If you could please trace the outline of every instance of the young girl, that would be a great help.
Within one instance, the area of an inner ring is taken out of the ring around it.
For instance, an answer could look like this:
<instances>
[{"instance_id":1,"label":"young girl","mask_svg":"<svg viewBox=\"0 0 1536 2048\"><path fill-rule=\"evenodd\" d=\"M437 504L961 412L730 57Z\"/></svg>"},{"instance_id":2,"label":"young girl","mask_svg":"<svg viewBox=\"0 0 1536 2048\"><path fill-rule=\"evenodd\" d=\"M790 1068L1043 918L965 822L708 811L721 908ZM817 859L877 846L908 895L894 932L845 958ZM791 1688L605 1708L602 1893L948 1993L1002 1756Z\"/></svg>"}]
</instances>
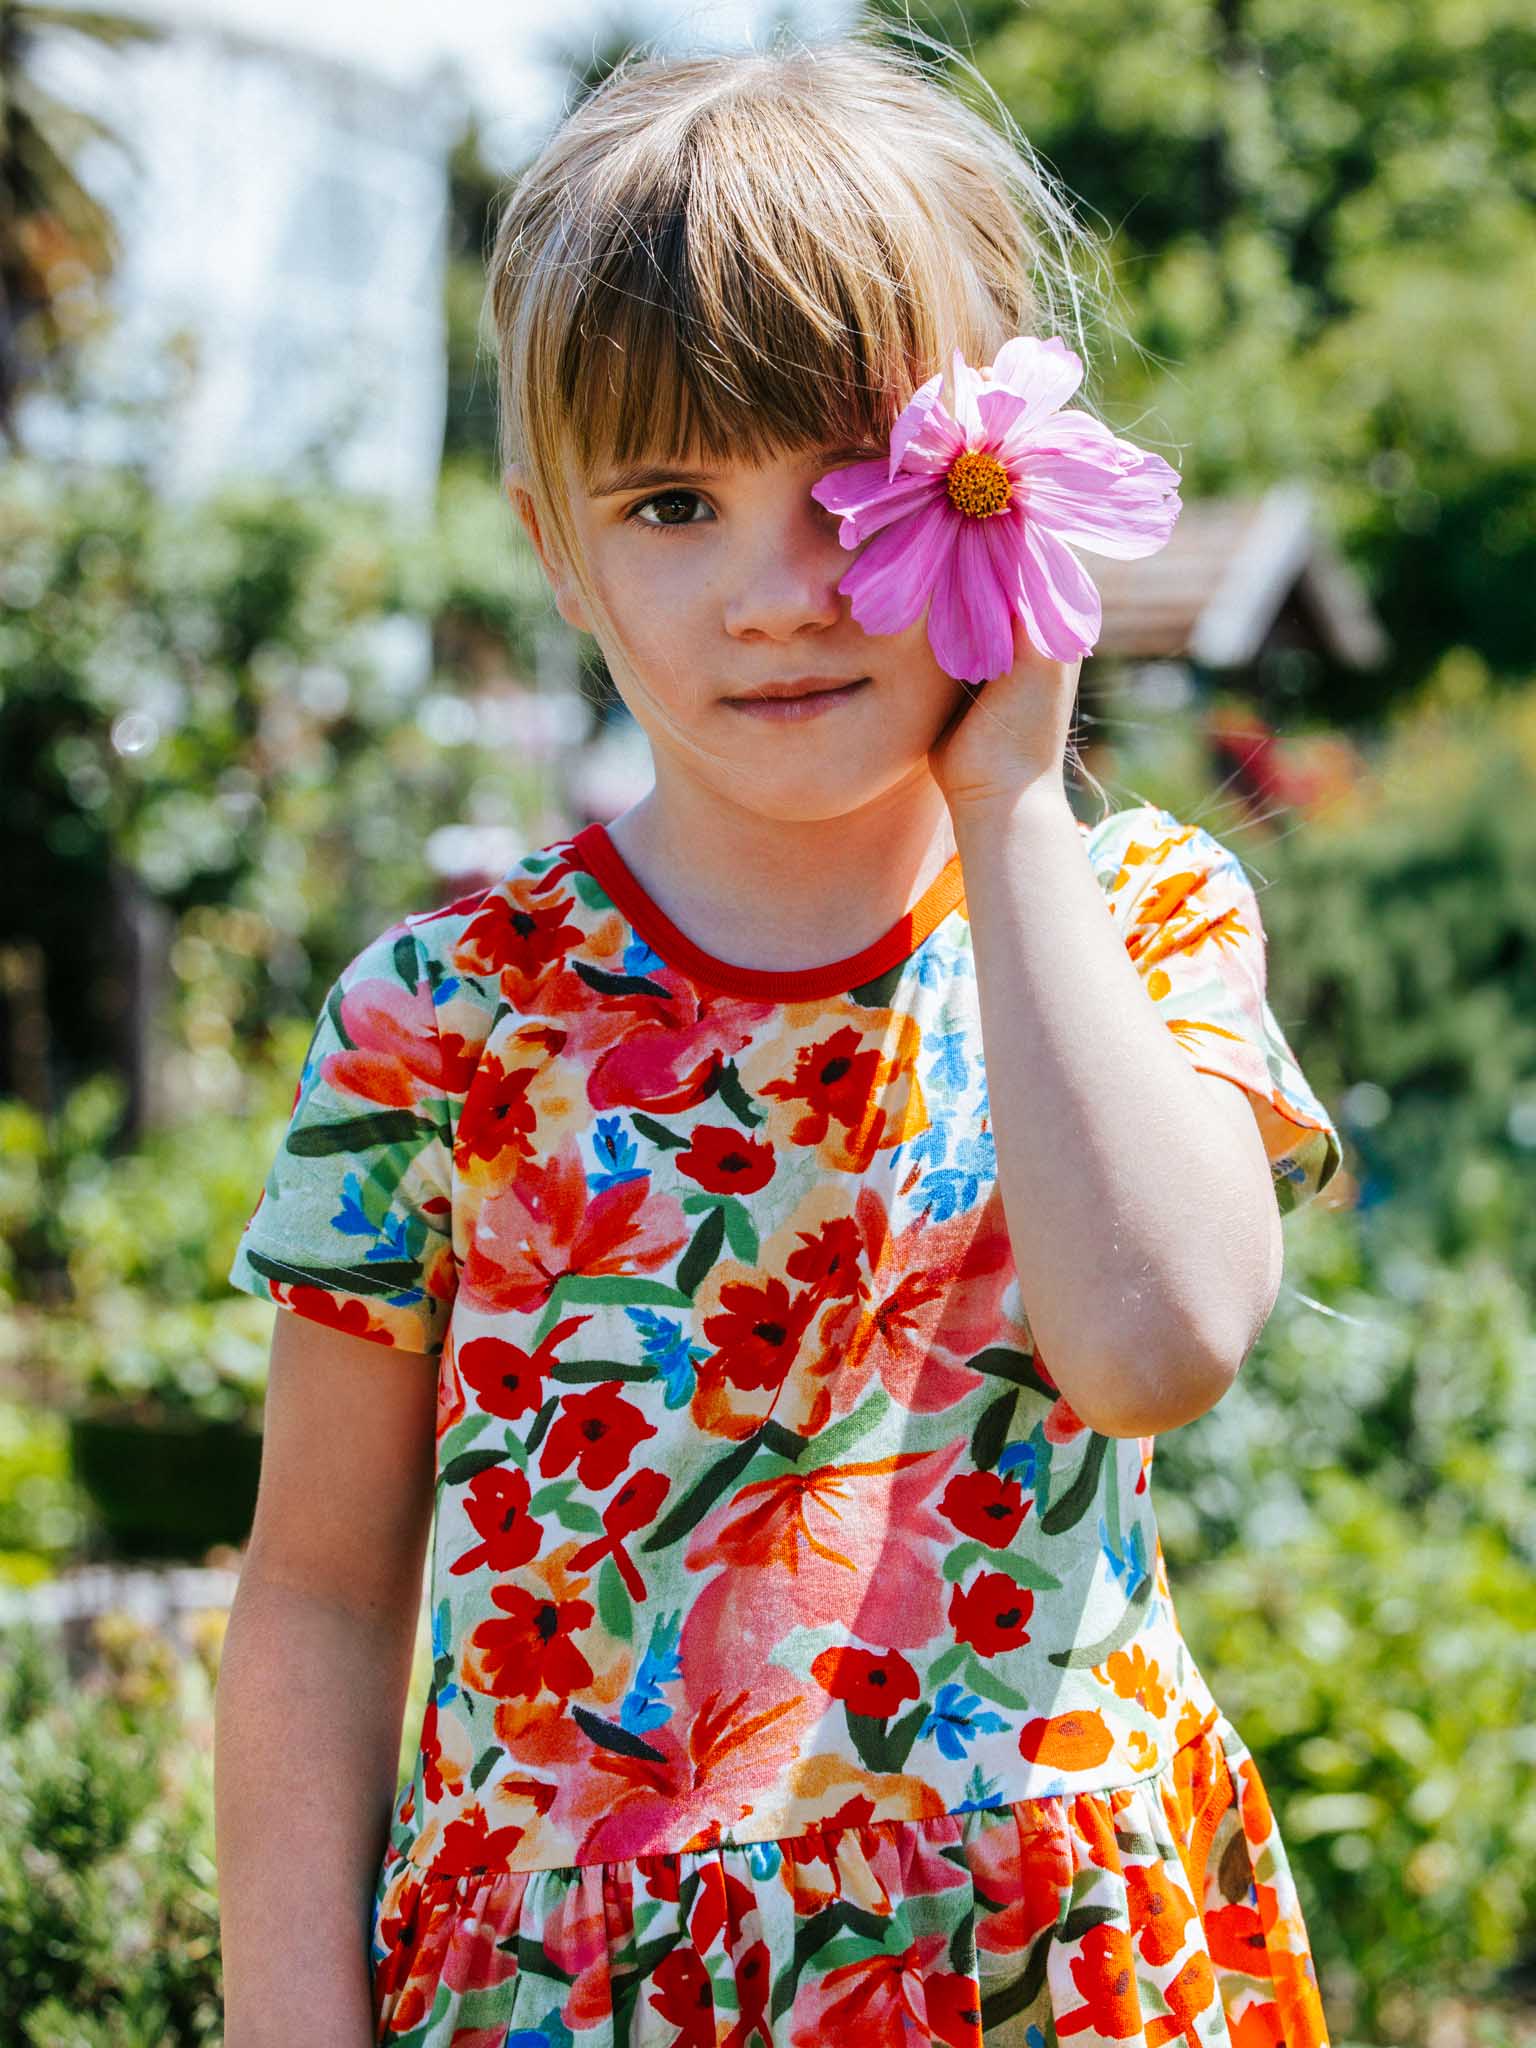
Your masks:
<instances>
[{"instance_id":1,"label":"young girl","mask_svg":"<svg viewBox=\"0 0 1536 2048\"><path fill-rule=\"evenodd\" d=\"M1259 906L1240 862L1204 829L1147 804L1076 820L1063 781L1078 670L1016 635L1012 667L972 688L941 667L922 625L868 634L850 616L841 530L811 488L850 457L884 458L894 418L952 351L983 364L1009 336L1053 333L1066 211L1022 148L889 48L853 35L815 47L628 64L570 116L510 198L492 259L510 490L568 623L594 634L655 755L655 786L622 817L528 852L491 888L391 925L344 969L319 1015L286 1135L229 1277L279 1305L260 1503L221 1674L218 1808L229 2048L280 2041L488 2048L1169 2042L1326 2048L1325 2024L1295 1886L1255 1763L1180 1638L1148 1488L1154 1438L1218 1401L1274 1306L1284 1213L1329 1182L1340 1142L1269 1010ZM410 1786L390 1808L428 1525L433 1675Z\"/></svg>"}]
</instances>

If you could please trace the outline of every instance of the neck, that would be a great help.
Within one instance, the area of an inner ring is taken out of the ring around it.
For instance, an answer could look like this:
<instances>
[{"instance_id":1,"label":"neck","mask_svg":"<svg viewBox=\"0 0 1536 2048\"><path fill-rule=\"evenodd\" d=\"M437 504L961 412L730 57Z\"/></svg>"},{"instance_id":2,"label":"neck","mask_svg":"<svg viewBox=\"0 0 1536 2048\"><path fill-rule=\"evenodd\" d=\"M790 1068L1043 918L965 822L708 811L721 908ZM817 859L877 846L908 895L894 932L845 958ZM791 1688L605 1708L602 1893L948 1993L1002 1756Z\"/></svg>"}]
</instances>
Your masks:
<instances>
[{"instance_id":1,"label":"neck","mask_svg":"<svg viewBox=\"0 0 1536 2048\"><path fill-rule=\"evenodd\" d=\"M725 961L777 971L819 966L856 954L884 934L915 904L957 849L943 795L927 771L854 812L823 820L781 821L738 809L710 793L659 785L607 826L615 848L652 899L695 944Z\"/></svg>"}]
</instances>

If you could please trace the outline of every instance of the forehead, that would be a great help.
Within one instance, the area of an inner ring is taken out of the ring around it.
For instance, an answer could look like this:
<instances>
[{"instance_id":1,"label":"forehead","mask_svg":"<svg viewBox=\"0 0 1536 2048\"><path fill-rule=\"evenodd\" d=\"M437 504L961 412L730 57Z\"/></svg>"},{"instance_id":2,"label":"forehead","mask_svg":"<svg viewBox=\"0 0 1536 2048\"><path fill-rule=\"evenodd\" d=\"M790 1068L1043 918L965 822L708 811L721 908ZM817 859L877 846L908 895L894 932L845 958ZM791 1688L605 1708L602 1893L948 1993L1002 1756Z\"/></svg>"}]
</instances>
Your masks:
<instances>
[{"instance_id":1,"label":"forehead","mask_svg":"<svg viewBox=\"0 0 1536 2048\"><path fill-rule=\"evenodd\" d=\"M637 459L621 462L609 455L594 455L586 481L588 496L603 497L669 484L710 484L726 476L784 467L827 468L881 451L866 437L851 435L768 452L761 456L736 455L723 458L700 453L697 449L673 455L653 449Z\"/></svg>"}]
</instances>

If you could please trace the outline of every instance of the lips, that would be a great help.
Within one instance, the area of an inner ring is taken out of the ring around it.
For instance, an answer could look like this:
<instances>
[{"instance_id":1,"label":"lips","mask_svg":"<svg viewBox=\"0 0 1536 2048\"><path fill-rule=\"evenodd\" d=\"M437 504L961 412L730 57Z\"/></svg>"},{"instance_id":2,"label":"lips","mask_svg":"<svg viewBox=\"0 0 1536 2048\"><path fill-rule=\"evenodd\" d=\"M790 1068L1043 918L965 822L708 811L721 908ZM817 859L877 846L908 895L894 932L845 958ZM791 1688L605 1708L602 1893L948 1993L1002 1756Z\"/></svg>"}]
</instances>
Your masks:
<instances>
[{"instance_id":1,"label":"lips","mask_svg":"<svg viewBox=\"0 0 1536 2048\"><path fill-rule=\"evenodd\" d=\"M753 701L791 699L845 689L867 678L855 676L830 678L810 677L783 680L764 684L731 700L747 702Z\"/></svg>"}]
</instances>

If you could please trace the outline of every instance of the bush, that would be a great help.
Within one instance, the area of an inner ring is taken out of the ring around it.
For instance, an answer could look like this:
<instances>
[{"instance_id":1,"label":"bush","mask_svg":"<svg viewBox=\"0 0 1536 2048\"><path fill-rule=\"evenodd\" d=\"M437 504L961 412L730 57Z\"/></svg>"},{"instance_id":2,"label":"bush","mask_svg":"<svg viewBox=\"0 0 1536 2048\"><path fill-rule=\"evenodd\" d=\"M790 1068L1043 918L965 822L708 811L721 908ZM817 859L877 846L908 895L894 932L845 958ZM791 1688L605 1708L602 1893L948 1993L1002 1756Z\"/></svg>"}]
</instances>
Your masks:
<instances>
[{"instance_id":1,"label":"bush","mask_svg":"<svg viewBox=\"0 0 1536 2048\"><path fill-rule=\"evenodd\" d=\"M0 1874L0 2040L34 2048L211 2048L222 2039L217 1906L212 1848L211 1677L198 1660L181 1661L166 1644L129 1621L108 1616L96 1625L105 1668L92 1680L73 1681L53 1640L30 1628L12 1633L0 1676Z\"/></svg>"}]
</instances>

